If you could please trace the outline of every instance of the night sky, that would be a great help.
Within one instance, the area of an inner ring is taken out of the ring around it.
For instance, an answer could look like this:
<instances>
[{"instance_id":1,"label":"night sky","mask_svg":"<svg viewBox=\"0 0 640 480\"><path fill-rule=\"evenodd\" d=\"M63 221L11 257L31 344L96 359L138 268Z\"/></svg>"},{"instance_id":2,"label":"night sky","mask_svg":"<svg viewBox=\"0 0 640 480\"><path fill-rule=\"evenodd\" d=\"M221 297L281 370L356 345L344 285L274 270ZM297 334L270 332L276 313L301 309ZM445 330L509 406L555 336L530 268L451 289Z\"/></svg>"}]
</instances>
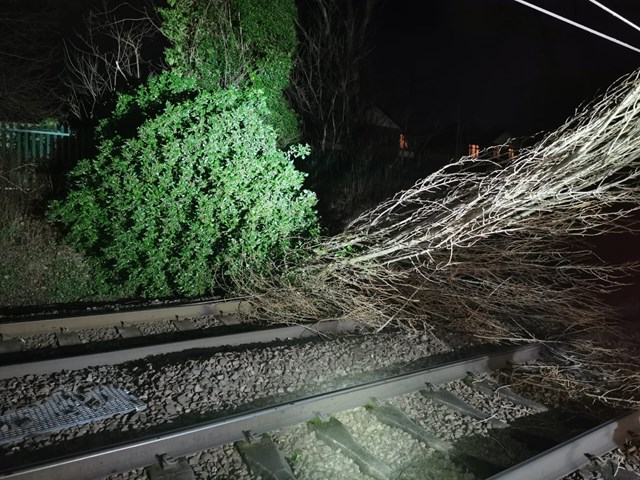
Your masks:
<instances>
[{"instance_id":1,"label":"night sky","mask_svg":"<svg viewBox=\"0 0 640 480\"><path fill-rule=\"evenodd\" d=\"M640 66L640 54L583 31L510 0L451 0L435 2L420 0L394 0L384 2L380 10L374 41L374 48L369 59L366 88L374 101L406 130L422 133L437 125L440 130L450 130L460 125L468 143L487 143L506 131L512 136L524 136L557 127L583 102L592 98L616 79ZM532 0L531 2L640 48L640 32L616 19L587 0ZM635 23L640 25L640 3L636 0L601 0L610 8Z\"/></svg>"},{"instance_id":2,"label":"night sky","mask_svg":"<svg viewBox=\"0 0 640 480\"><path fill-rule=\"evenodd\" d=\"M442 141L451 142L451 131L463 130L462 143L487 143L504 133L519 137L554 128L570 115L580 103L590 99L616 79L640 66L640 54L604 40L510 0L380 0L372 28L371 51L367 59L361 87L369 103L380 107L405 130L424 134L436 130L444 134ZM640 48L640 32L614 18L586 0L530 0L531 2ZM30 10L57 7L60 25L58 41L82 29L82 18L88 4L98 4L99 0L30 0L14 3ZM640 24L640 0L599 0L634 23ZM128 0L132 5L143 6L148 0ZM159 43L152 55L161 55L163 45ZM300 7L313 0L298 0ZM165 0L153 0L156 5L163 5ZM356 6L362 0L352 0Z\"/></svg>"}]
</instances>

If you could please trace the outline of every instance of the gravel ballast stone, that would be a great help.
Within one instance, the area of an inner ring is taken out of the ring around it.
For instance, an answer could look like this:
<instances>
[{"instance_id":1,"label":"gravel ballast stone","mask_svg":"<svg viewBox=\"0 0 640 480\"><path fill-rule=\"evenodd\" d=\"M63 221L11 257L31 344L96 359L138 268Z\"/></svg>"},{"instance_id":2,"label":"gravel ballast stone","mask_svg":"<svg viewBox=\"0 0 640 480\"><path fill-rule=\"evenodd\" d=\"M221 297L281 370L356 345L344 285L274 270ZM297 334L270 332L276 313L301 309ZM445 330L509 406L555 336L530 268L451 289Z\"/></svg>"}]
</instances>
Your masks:
<instances>
[{"instance_id":1,"label":"gravel ballast stone","mask_svg":"<svg viewBox=\"0 0 640 480\"><path fill-rule=\"evenodd\" d=\"M49 348L53 348L57 347L57 342L56 337L54 333L44 333L40 334L26 335L19 337L23 345L21 350L31 350Z\"/></svg>"},{"instance_id":2,"label":"gravel ballast stone","mask_svg":"<svg viewBox=\"0 0 640 480\"><path fill-rule=\"evenodd\" d=\"M116 327L105 327L103 328L89 329L78 331L80 337L84 343L94 343L98 342L115 340L120 337L119 333Z\"/></svg>"},{"instance_id":3,"label":"gravel ballast stone","mask_svg":"<svg viewBox=\"0 0 640 480\"><path fill-rule=\"evenodd\" d=\"M416 360L450 351L448 347L432 337L401 332L388 332L375 335L327 335L304 340L275 342L267 345L203 350L156 357L121 365L97 367L38 376L32 375L0 381L0 404L8 410L43 401L52 393L61 389L83 389L102 384L114 385L127 390L147 404L147 410L98 421L80 428L69 428L54 435L29 438L0 448L0 458L9 463L21 464L28 450L38 457L46 446L69 441L78 448L92 445L97 441L123 441L141 433L153 433L230 412L250 403L264 405L278 403L379 377L383 373L396 373L410 369ZM456 479L471 480L475 477L447 454L434 449L399 429L382 424L363 407L336 415L358 442L398 474L398 479ZM403 411L420 426L464 452L506 467L533 455L525 446L484 421L465 418L415 393L392 399L390 403ZM357 480L366 477L354 462L325 444L301 425L271 433L276 444L280 447L299 479ZM188 457L196 478L251 478L238 453L231 445L203 451ZM490 416L504 422L532 413L523 405L515 405L499 396L487 397L472 389L461 380L441 386ZM131 480L145 477L142 469L111 477Z\"/></svg>"},{"instance_id":4,"label":"gravel ballast stone","mask_svg":"<svg viewBox=\"0 0 640 480\"><path fill-rule=\"evenodd\" d=\"M33 375L0 381L0 404L7 408L15 408L43 401L55 390L87 388L104 383L126 389L148 405L146 411L95 422L84 428L72 428L50 437L35 437L0 448L0 456L14 457L14 452L35 452L51 443L73 440L79 449L88 442L99 442L107 432L110 439L130 439L132 433L157 431L153 428L165 429L212 415L234 410L247 403L258 400L271 404L315 392L325 391L337 384L358 384L363 375L376 370L404 365L420 358L448 351L447 347L431 339L425 341L406 333L386 333L375 335L329 335L302 341L291 341L241 349L200 351L196 354L162 356L116 366L104 366L37 376ZM180 415L187 415L191 420L183 420Z\"/></svg>"}]
</instances>

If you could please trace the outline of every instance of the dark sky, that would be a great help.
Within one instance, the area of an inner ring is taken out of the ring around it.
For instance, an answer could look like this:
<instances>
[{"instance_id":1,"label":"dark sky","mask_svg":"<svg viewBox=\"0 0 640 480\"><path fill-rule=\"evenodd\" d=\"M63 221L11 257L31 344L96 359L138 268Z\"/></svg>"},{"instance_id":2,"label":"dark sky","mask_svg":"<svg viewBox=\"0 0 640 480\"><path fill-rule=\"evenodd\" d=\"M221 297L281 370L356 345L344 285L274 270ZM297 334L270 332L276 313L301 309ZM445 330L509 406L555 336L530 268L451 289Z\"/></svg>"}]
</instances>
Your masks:
<instances>
[{"instance_id":1,"label":"dark sky","mask_svg":"<svg viewBox=\"0 0 640 480\"><path fill-rule=\"evenodd\" d=\"M485 141L507 131L514 136L522 136L556 127L573 112L579 104L594 97L597 92L622 75L640 67L640 54L614 44L509 0L449 0L436 2L421 0L387 0L381 7L367 79L375 101L399 124L408 130L425 131L437 123L440 129L450 129L460 122L469 141ZM640 33L585 0L531 0L531 2L640 48ZM640 25L640 0L600 0L607 6L635 23Z\"/></svg>"},{"instance_id":2,"label":"dark sky","mask_svg":"<svg viewBox=\"0 0 640 480\"><path fill-rule=\"evenodd\" d=\"M451 132L460 129L465 133L461 143L485 143L506 132L513 136L524 136L557 127L581 103L590 99L616 79L640 66L640 54L626 49L509 0L381 0L374 28L373 49L368 59L368 68L362 77L364 90L369 92L369 97L406 130L427 134L435 128L444 133L443 142L451 142ZM640 32L614 18L586 0L529 0L534 3L634 45L640 47ZM69 34L79 26L86 0L52 0L53 5L59 5L61 16L61 35ZM640 0L599 0L635 23L640 25ZM30 0L35 5L52 3L41 0ZM141 5L146 0L128 0Z\"/></svg>"}]
</instances>

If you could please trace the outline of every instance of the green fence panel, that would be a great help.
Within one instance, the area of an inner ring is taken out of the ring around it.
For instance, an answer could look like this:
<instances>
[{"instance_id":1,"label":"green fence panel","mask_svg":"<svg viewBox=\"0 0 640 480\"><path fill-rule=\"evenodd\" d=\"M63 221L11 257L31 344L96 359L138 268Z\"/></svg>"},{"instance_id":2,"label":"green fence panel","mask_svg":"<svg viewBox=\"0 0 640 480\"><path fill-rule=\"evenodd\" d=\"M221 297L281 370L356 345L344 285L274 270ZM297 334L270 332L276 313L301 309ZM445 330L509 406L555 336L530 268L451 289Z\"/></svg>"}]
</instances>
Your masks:
<instances>
[{"instance_id":1,"label":"green fence panel","mask_svg":"<svg viewBox=\"0 0 640 480\"><path fill-rule=\"evenodd\" d=\"M77 137L73 135L69 125L48 125L28 124L12 122L0 122L0 188L31 188L37 185L36 172L41 171L53 171L61 165L68 165L75 160L67 157L72 150L73 143L77 143Z\"/></svg>"}]
</instances>

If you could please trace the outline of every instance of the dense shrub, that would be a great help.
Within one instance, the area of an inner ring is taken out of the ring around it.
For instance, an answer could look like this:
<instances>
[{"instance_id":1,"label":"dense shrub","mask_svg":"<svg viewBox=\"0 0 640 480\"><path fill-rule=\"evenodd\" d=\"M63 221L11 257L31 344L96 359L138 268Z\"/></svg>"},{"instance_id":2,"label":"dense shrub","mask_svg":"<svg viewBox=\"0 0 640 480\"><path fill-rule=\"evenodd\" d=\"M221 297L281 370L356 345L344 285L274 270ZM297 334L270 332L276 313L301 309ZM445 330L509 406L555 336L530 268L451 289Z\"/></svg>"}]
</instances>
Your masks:
<instances>
[{"instance_id":1,"label":"dense shrub","mask_svg":"<svg viewBox=\"0 0 640 480\"><path fill-rule=\"evenodd\" d=\"M255 272L290 247L294 237L315 232L315 195L302 189L303 174L294 169L291 155L305 155L306 148L296 147L285 153L276 146L276 130L265 122L270 113L260 89L202 90L191 97L176 87L172 94L184 97L179 101L167 102L158 114L142 122L135 136L126 138L111 131L113 121L102 126L108 133L102 140L98 156L81 162L73 172L71 191L66 199L53 205L52 218L65 224L68 230L67 240L74 246L91 253L99 262L100 274L110 288L121 285L123 294L142 294L146 296L162 296L176 293L189 296L203 294L223 277L241 275L244 268ZM159 107L152 87L138 94L137 107L146 112ZM132 108L120 105L117 111L125 111ZM123 103L132 102L132 97L123 97Z\"/></svg>"},{"instance_id":2,"label":"dense shrub","mask_svg":"<svg viewBox=\"0 0 640 480\"><path fill-rule=\"evenodd\" d=\"M52 205L51 218L64 224L69 244L90 254L99 265L97 274L107 293L122 295L164 296L174 294L193 296L205 293L221 281L237 279L247 269L255 275L293 246L294 239L316 234L315 195L302 189L304 175L294 168L293 156L304 157L308 151L300 145L281 150L298 137L297 119L283 98L283 91L288 85L292 54L296 44L294 0L170 0L162 13L162 31L171 44L164 54L169 70L151 78L134 92L121 93L112 116L101 123L97 157L81 161L72 173L68 197Z\"/></svg>"}]
</instances>

